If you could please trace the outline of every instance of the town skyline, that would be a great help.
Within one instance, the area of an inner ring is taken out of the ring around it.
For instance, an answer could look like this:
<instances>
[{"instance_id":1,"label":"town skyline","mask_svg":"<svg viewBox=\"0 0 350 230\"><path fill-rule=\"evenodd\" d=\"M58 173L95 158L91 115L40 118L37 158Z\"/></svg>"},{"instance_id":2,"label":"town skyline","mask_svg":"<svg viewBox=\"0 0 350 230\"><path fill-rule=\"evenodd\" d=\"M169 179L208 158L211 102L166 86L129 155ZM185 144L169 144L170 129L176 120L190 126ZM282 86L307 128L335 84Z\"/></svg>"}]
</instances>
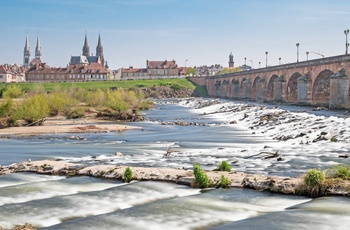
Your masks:
<instances>
[{"instance_id":1,"label":"town skyline","mask_svg":"<svg viewBox=\"0 0 350 230\"><path fill-rule=\"evenodd\" d=\"M6 22L0 26L4 34L1 40L0 48L3 52L0 56L0 63L22 64L24 43L27 34L33 58L37 36L40 37L43 59L48 65L58 67L67 65L71 56L81 55L86 32L91 50L95 49L100 33L106 60L112 69L123 67L145 67L146 60L176 60L179 66L195 66L219 64L227 67L229 54L233 52L235 67L247 63L257 69L260 61L263 68L268 51L268 65L278 65L281 57L281 63L297 62L297 43L299 43L299 61L305 61L307 51L309 59L321 58L320 53L327 57L345 54L345 37L344 30L350 28L350 2L342 0L335 4L328 0L312 1L297 0L292 2L285 0L280 1L274 0L263 1L251 0L242 2L225 0L212 1L208 0L201 1L197 0L186 1L176 0L124 0L96 2L91 0L81 1L54 0L49 2L41 0L15 0L2 3Z\"/></svg>"}]
</instances>

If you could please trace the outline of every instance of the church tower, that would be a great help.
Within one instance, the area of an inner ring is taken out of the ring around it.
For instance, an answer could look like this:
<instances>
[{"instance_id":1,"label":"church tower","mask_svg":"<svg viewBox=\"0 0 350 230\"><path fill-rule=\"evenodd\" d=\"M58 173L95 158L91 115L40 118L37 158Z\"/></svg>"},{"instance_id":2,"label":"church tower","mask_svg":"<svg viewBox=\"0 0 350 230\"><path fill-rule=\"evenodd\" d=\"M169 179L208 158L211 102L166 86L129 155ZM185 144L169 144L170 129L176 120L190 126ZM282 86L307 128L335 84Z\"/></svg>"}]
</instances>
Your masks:
<instances>
[{"instance_id":1,"label":"church tower","mask_svg":"<svg viewBox=\"0 0 350 230\"><path fill-rule=\"evenodd\" d=\"M90 56L90 49L88 45L87 36L87 34L85 34L85 40L84 45L82 51L83 51L82 54L84 56Z\"/></svg>"},{"instance_id":2,"label":"church tower","mask_svg":"<svg viewBox=\"0 0 350 230\"><path fill-rule=\"evenodd\" d=\"M228 65L229 63L229 68L233 68L234 66L233 56L232 51L229 56L229 60Z\"/></svg>"},{"instance_id":3,"label":"church tower","mask_svg":"<svg viewBox=\"0 0 350 230\"><path fill-rule=\"evenodd\" d=\"M42 62L42 53L40 44L39 35L37 38L37 42L35 52L35 58L41 61L39 62Z\"/></svg>"},{"instance_id":4,"label":"church tower","mask_svg":"<svg viewBox=\"0 0 350 230\"><path fill-rule=\"evenodd\" d=\"M96 48L96 57L97 55L100 59L102 66L106 65L105 64L105 62L103 52L103 47L101 41L100 35L99 33L98 44Z\"/></svg>"},{"instance_id":5,"label":"church tower","mask_svg":"<svg viewBox=\"0 0 350 230\"><path fill-rule=\"evenodd\" d=\"M24 48L23 62L23 66L28 67L29 67L30 63L29 64L30 60L30 48L28 42L28 36L26 35L25 47Z\"/></svg>"}]
</instances>

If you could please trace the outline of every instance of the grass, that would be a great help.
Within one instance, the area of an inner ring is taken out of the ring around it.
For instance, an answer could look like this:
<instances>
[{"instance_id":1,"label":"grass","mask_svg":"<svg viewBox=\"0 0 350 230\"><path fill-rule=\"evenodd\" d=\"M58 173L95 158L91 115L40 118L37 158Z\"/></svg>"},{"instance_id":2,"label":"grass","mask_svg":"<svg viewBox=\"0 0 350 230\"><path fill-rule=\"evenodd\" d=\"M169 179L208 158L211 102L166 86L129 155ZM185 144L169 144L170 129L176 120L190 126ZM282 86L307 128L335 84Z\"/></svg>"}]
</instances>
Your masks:
<instances>
[{"instance_id":1,"label":"grass","mask_svg":"<svg viewBox=\"0 0 350 230\"><path fill-rule=\"evenodd\" d=\"M133 178L133 174L131 168L128 166L125 170L122 176L122 178L125 183L127 183L131 182Z\"/></svg>"},{"instance_id":2,"label":"grass","mask_svg":"<svg viewBox=\"0 0 350 230\"><path fill-rule=\"evenodd\" d=\"M326 170L326 174L327 178L339 178L345 180L350 180L350 167L349 165L341 164L340 165L336 165Z\"/></svg>"},{"instance_id":3,"label":"grass","mask_svg":"<svg viewBox=\"0 0 350 230\"><path fill-rule=\"evenodd\" d=\"M201 168L199 164L195 163L193 166L193 170L195 178L194 181L194 187L205 188L209 187L210 185L209 177L207 176Z\"/></svg>"},{"instance_id":4,"label":"grass","mask_svg":"<svg viewBox=\"0 0 350 230\"><path fill-rule=\"evenodd\" d=\"M300 185L299 192L300 193L304 195L307 195L311 197L318 197L323 195L326 193L327 187L325 183L326 181L325 175L323 171L316 169L309 169L303 179L303 184Z\"/></svg>"},{"instance_id":5,"label":"grass","mask_svg":"<svg viewBox=\"0 0 350 230\"><path fill-rule=\"evenodd\" d=\"M131 90L127 89L119 88L115 90L105 89L88 90L80 88L74 88L47 93L40 85L33 91L20 99L12 99L8 97L0 102L0 127L16 126L20 120L24 120L29 124L51 116L64 115L68 118L77 118L84 117L85 111L92 107L97 111L97 116L107 118L113 120L133 120L138 119L137 114L142 109L147 109L151 107L153 103L144 99L143 93L138 89Z\"/></svg>"},{"instance_id":6,"label":"grass","mask_svg":"<svg viewBox=\"0 0 350 230\"><path fill-rule=\"evenodd\" d=\"M29 82L25 83L11 83L10 85L14 84L20 88L23 92L30 93L36 91L43 91L50 92L54 91L65 90L75 88L80 88L90 90L102 89L119 88L140 88L156 86L169 86L176 89L186 88L191 89L195 89L195 87L191 82L184 78L177 78L175 79L167 79L145 80L137 80L115 81L105 81L83 82L56 82L34 83ZM0 84L0 92L3 92L5 88L5 84Z\"/></svg>"},{"instance_id":7,"label":"grass","mask_svg":"<svg viewBox=\"0 0 350 230\"><path fill-rule=\"evenodd\" d=\"M222 174L218 185L219 188L228 188L230 187L231 181L223 175Z\"/></svg>"},{"instance_id":8,"label":"grass","mask_svg":"<svg viewBox=\"0 0 350 230\"><path fill-rule=\"evenodd\" d=\"M231 168L227 161L222 161L216 170L217 171L225 171L230 172L231 170Z\"/></svg>"},{"instance_id":9,"label":"grass","mask_svg":"<svg viewBox=\"0 0 350 230\"><path fill-rule=\"evenodd\" d=\"M195 87L194 92L193 91L194 96L201 97L208 97L208 93L206 87L207 86L201 86L199 85Z\"/></svg>"}]
</instances>

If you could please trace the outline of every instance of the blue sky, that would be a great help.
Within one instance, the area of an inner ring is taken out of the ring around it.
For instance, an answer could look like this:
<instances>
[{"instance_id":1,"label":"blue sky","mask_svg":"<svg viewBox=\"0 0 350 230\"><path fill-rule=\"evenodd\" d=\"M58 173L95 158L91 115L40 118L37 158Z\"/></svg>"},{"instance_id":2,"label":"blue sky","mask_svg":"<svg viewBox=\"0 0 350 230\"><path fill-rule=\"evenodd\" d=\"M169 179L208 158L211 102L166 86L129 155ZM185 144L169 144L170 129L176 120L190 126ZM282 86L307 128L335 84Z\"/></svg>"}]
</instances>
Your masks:
<instances>
[{"instance_id":1,"label":"blue sky","mask_svg":"<svg viewBox=\"0 0 350 230\"><path fill-rule=\"evenodd\" d=\"M257 68L260 62L265 66L265 52L268 51L268 65L278 65L280 56L283 63L296 62L296 43L300 43L299 50L301 61L306 59L306 51L321 53L328 57L345 53L345 40L344 29L350 29L350 0L185 0L9 0L1 0L1 9L0 63L22 63L25 38L27 30L31 51L31 57L34 57L37 33L39 32L44 61L51 66L67 66L71 55L81 55L86 30L91 53L95 53L99 31L101 35L105 58L112 69L130 66L145 67L146 60L176 60L179 66L184 66L187 58L187 66L195 66L217 64L227 66L228 56L232 50L234 56L235 66L244 64L244 57L249 65ZM309 53L309 59L320 58L317 54Z\"/></svg>"}]
</instances>

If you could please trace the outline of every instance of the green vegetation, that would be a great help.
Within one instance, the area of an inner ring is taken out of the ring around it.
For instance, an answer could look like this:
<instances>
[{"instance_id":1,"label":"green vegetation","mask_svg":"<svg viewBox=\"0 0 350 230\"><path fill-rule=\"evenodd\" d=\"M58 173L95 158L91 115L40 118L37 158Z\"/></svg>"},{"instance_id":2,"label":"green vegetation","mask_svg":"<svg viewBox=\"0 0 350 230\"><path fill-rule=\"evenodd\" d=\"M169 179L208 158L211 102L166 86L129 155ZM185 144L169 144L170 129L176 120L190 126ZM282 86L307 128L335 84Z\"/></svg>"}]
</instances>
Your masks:
<instances>
[{"instance_id":1,"label":"green vegetation","mask_svg":"<svg viewBox=\"0 0 350 230\"><path fill-rule=\"evenodd\" d=\"M332 167L326 170L326 177L329 178L339 178L345 180L350 180L350 166L348 165L341 164Z\"/></svg>"},{"instance_id":2,"label":"green vegetation","mask_svg":"<svg viewBox=\"0 0 350 230\"><path fill-rule=\"evenodd\" d=\"M197 85L194 90L193 95L199 97L208 97L208 93L205 85L203 86Z\"/></svg>"},{"instance_id":3,"label":"green vegetation","mask_svg":"<svg viewBox=\"0 0 350 230\"><path fill-rule=\"evenodd\" d=\"M243 70L239 67L234 67L232 68L226 68L219 72L218 74L224 74L231 73L240 72Z\"/></svg>"},{"instance_id":4,"label":"green vegetation","mask_svg":"<svg viewBox=\"0 0 350 230\"><path fill-rule=\"evenodd\" d=\"M15 83L7 84L6 88L10 85L14 84L19 87L22 91L26 93L39 92L49 92L62 90L66 90L74 88L79 88L87 90L107 89L116 88L122 88L126 89L133 88L142 88L156 86L168 86L177 85L180 87L191 89L193 90L195 87L192 83L185 78L177 78L175 79L167 79L145 80L136 80L114 81L104 81L82 82L56 82L34 83ZM0 84L0 93L4 90L6 84Z\"/></svg>"},{"instance_id":5,"label":"green vegetation","mask_svg":"<svg viewBox=\"0 0 350 230\"><path fill-rule=\"evenodd\" d=\"M196 76L197 75L196 68L192 68L191 67L187 68L186 75L187 76Z\"/></svg>"},{"instance_id":6,"label":"green vegetation","mask_svg":"<svg viewBox=\"0 0 350 230\"><path fill-rule=\"evenodd\" d=\"M209 187L210 186L210 182L208 177L204 172L199 165L200 164L195 163L193 166L193 170L195 178L194 181L194 187L205 188Z\"/></svg>"},{"instance_id":7,"label":"green vegetation","mask_svg":"<svg viewBox=\"0 0 350 230\"><path fill-rule=\"evenodd\" d=\"M231 181L223 175L222 175L219 182L218 187L221 188L229 188L231 183Z\"/></svg>"},{"instance_id":8,"label":"green vegetation","mask_svg":"<svg viewBox=\"0 0 350 230\"><path fill-rule=\"evenodd\" d=\"M311 187L320 185L324 183L325 181L325 177L324 173L320 170L314 169L310 169L309 171L308 169L306 176L304 178L304 182L306 186L310 186Z\"/></svg>"},{"instance_id":9,"label":"green vegetation","mask_svg":"<svg viewBox=\"0 0 350 230\"><path fill-rule=\"evenodd\" d=\"M309 169L304 177L303 183L300 187L300 193L312 197L317 197L325 194L326 192L326 187L325 183L326 181L324 173L320 170L316 169Z\"/></svg>"},{"instance_id":10,"label":"green vegetation","mask_svg":"<svg viewBox=\"0 0 350 230\"><path fill-rule=\"evenodd\" d=\"M120 88L116 90L107 89L103 90L99 89L95 90L88 90L80 88L73 88L66 90L54 91L50 93L43 93L40 88L36 88L36 93L31 93L20 99L13 100L9 97L6 101L0 102L0 127L16 126L17 121L23 120L28 124L38 121L50 116L64 115L68 118L77 118L84 117L87 110L92 106L98 117L106 117L115 120L133 120L137 119L137 114L140 109L147 109L151 107L153 103L144 99L143 93L138 89L130 90Z\"/></svg>"},{"instance_id":11,"label":"green vegetation","mask_svg":"<svg viewBox=\"0 0 350 230\"><path fill-rule=\"evenodd\" d=\"M132 171L130 167L127 167L124 172L122 178L124 182L128 183L133 179L133 175Z\"/></svg>"},{"instance_id":12,"label":"green vegetation","mask_svg":"<svg viewBox=\"0 0 350 230\"><path fill-rule=\"evenodd\" d=\"M6 88L5 86L2 92L2 97L5 98L19 98L19 97L23 96L23 91L18 85L14 84L10 84L9 86L8 84Z\"/></svg>"},{"instance_id":13,"label":"green vegetation","mask_svg":"<svg viewBox=\"0 0 350 230\"><path fill-rule=\"evenodd\" d=\"M217 171L225 171L230 172L231 170L231 168L227 161L222 161L216 170Z\"/></svg>"}]
</instances>

